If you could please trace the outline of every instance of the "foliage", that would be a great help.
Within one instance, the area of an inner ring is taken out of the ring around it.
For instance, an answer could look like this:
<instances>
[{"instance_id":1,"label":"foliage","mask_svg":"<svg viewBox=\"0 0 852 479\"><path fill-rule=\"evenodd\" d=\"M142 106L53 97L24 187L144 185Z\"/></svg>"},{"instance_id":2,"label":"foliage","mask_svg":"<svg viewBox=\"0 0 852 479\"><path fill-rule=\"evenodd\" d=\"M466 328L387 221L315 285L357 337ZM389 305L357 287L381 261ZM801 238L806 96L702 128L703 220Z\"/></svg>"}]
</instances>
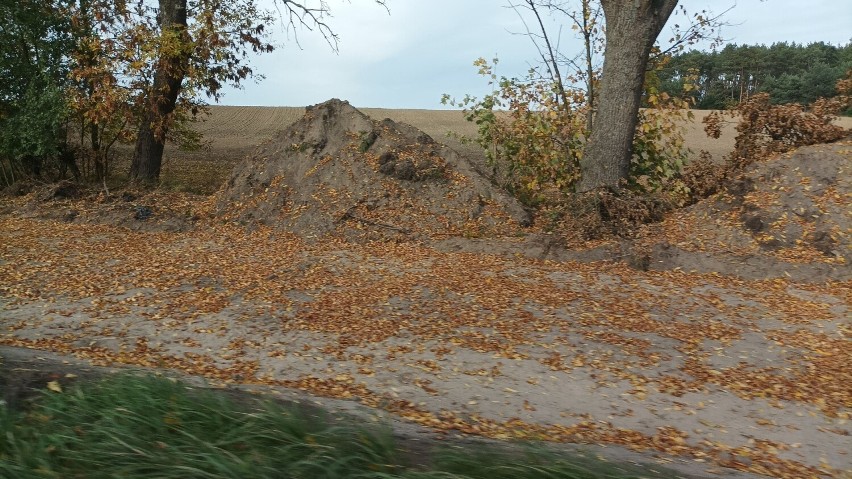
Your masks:
<instances>
[{"instance_id":1,"label":"foliage","mask_svg":"<svg viewBox=\"0 0 852 479\"><path fill-rule=\"evenodd\" d=\"M288 409L273 403L239 404L224 394L192 389L185 384L160 377L118 376L65 391L58 382L49 382L45 394L30 411L18 412L0 404L0 475L7 477L30 477L231 478L238 477L269 478L289 477L362 478L534 478L544 477L586 479L609 477L636 477L629 469L591 460L558 457L533 447L510 455L479 444L478 451L433 451L434 464L430 470L408 466L390 433L382 427L367 429L306 407Z\"/></svg>"},{"instance_id":2,"label":"foliage","mask_svg":"<svg viewBox=\"0 0 852 479\"><path fill-rule=\"evenodd\" d=\"M689 190L676 178L688 154L680 129L682 122L691 119L684 110L690 104L680 95L662 91L659 77L655 72L670 59L669 55L701 40L710 39L714 44L720 40L711 38L721 24L719 17L705 11L692 15L676 2L665 2L666 7L639 9L649 14L635 23L636 33L654 31L653 37L645 39L639 52L632 52L624 57L646 56L640 64L630 66L637 71L638 84L629 79L632 75L614 69L609 79L600 77L599 55L605 48L604 13L610 8L610 15L620 12L617 3L583 0L577 12L567 2L551 0L527 0L508 3L518 14L541 59L541 68L532 68L524 79L498 77L482 58L476 62L481 74L489 78L492 93L480 99L468 95L457 103L444 94L443 103L461 106L467 119L479 125L477 143L484 148L498 180L527 205L537 205L561 200L565 193L605 186L615 189L626 183L633 190L648 193L666 190L684 198ZM540 12L545 10L564 17L583 42L585 50L573 58L565 55L548 32ZM666 20L675 11L687 18L684 29L675 24L666 48L653 45ZM635 93L643 86L639 74L648 67L644 85L646 111L640 111ZM631 49L631 42L617 42L613 48ZM609 89L608 98L597 98L605 84ZM594 116L607 125L595 129ZM536 28L530 28L525 15L535 20ZM680 90L691 91L692 84L686 81ZM631 102L627 109L618 106L622 100ZM633 92L626 98L618 98L625 92ZM569 73L564 76L560 73L565 66ZM599 109L601 99L607 108Z\"/></svg>"},{"instance_id":3,"label":"foliage","mask_svg":"<svg viewBox=\"0 0 852 479\"><path fill-rule=\"evenodd\" d=\"M585 91L585 100L588 105L586 109L586 130L591 128L596 96L596 86L599 81L600 65L599 59L605 47L604 39L602 34L603 12L599 0L581 0L579 11L571 10L566 2L559 0L525 0L520 3L508 2L509 6L514 9L526 30L525 34L534 45L539 54L544 73L540 78L547 78L552 82L558 106L565 107L574 103L566 85L583 84ZM577 38L582 40L585 48L582 53L573 58L564 56L558 49L559 45L553 43L542 18L542 11L548 11L551 15L558 14L568 19L572 30ZM538 31L530 27L525 17L530 13L537 23ZM565 77L561 73L564 69L567 73Z\"/></svg>"},{"instance_id":4,"label":"foliage","mask_svg":"<svg viewBox=\"0 0 852 479\"><path fill-rule=\"evenodd\" d=\"M707 151L702 151L697 159L692 159L682 170L679 180L689 192L689 200L694 201L711 196L722 189L723 182L728 178L728 170L725 165L721 165L714 161L711 155Z\"/></svg>"},{"instance_id":5,"label":"foliage","mask_svg":"<svg viewBox=\"0 0 852 479\"><path fill-rule=\"evenodd\" d=\"M852 42L840 47L820 42L805 45L793 43L781 42L770 45L741 45L731 44L718 51L690 51L676 54L660 73L663 91L673 94L680 90L689 71L697 71L696 89L692 93L697 109L726 109L760 92L768 93L773 104L799 103L808 106L819 98L827 98L834 95L834 85L852 66Z\"/></svg>"},{"instance_id":6,"label":"foliage","mask_svg":"<svg viewBox=\"0 0 852 479\"><path fill-rule=\"evenodd\" d=\"M812 103L809 111L799 104L775 105L767 93L760 93L741 103L733 110L712 112L703 119L706 134L713 138L719 138L727 117L738 123L734 149L723 164L715 163L707 152L702 152L699 160L694 160L683 170L680 179L690 191L692 200L703 198L720 191L726 181L745 167L755 162L765 160L775 155L803 146L837 141L850 133L834 123L837 113L850 109L852 97L852 69L844 79L838 80L835 92L831 98L819 98Z\"/></svg>"},{"instance_id":7,"label":"foliage","mask_svg":"<svg viewBox=\"0 0 852 479\"><path fill-rule=\"evenodd\" d=\"M690 92L695 86L687 80L678 96L672 97L667 92L659 90L658 73L661 64L667 61L669 57L663 57L646 73L644 102L645 108L639 111L639 120L633 142L633 156L631 162L631 174L627 182L633 189L648 193L666 190L682 198L677 202L682 202L689 190L677 179L691 152L686 145L683 130L685 124L693 120L694 116L689 110L691 103Z\"/></svg>"},{"instance_id":8,"label":"foliage","mask_svg":"<svg viewBox=\"0 0 852 479\"><path fill-rule=\"evenodd\" d=\"M219 99L225 84L239 87L255 74L250 64L250 55L272 51L274 46L267 42L267 26L276 21L274 13L261 9L257 0L239 0L228 2L209 0L143 0L136 2L97 0L82 0L71 11L77 42L72 75L77 87L72 99L82 141L94 163L95 177L102 178L109 173L110 148L117 142L138 141L130 172L131 180L158 181L165 140L170 140L188 148L198 148L200 138L187 127L204 108L206 98ZM325 21L331 14L327 2L304 3L287 0L276 0L275 4L280 22L286 28L303 28L318 32L336 49L337 37Z\"/></svg>"},{"instance_id":9,"label":"foliage","mask_svg":"<svg viewBox=\"0 0 852 479\"><path fill-rule=\"evenodd\" d=\"M467 95L458 103L445 94L441 102L463 107L466 120L478 124L478 136L472 140L485 149L489 164L502 185L525 203L533 205L542 202L549 193L560 192L571 187L579 178L579 161L586 135L585 122L582 112L584 98L582 92L575 92L569 99L572 105L560 105L555 85L539 77L533 69L525 79L498 78L494 70L498 60L494 59L492 64L481 58L473 64L479 68L479 74L488 78L488 84L495 90L481 99Z\"/></svg>"},{"instance_id":10,"label":"foliage","mask_svg":"<svg viewBox=\"0 0 852 479\"><path fill-rule=\"evenodd\" d=\"M23 97L7 105L10 114L0 120L0 177L0 184L10 184L25 176L41 174L46 169L61 169L60 156L64 139L64 127L67 114L65 99L59 87L43 77L37 77L32 80Z\"/></svg>"},{"instance_id":11,"label":"foliage","mask_svg":"<svg viewBox=\"0 0 852 479\"><path fill-rule=\"evenodd\" d=\"M129 143L135 139L136 131L142 121L149 121L148 113L152 100L166 93L153 89L156 69L170 64L163 59L180 58L178 66L184 75L175 112L162 116L154 116L151 127L158 135L177 143L183 148L196 148L201 139L187 127L197 114L204 112L204 97L218 99L225 84L239 85L254 74L248 62L251 53L272 51L272 46L265 42L265 25L273 21L271 13L260 10L253 0L226 2L199 0L187 2L189 19L185 33L163 28L158 21L157 10L145 2L133 3L93 0L79 3L72 13L77 43L71 75L76 84L71 101L83 143L96 165L95 177L107 176L111 147L117 142Z\"/></svg>"},{"instance_id":12,"label":"foliage","mask_svg":"<svg viewBox=\"0 0 852 479\"><path fill-rule=\"evenodd\" d=\"M570 95L562 96L557 85L542 76L533 68L524 79L498 77L494 70L498 60L488 61L481 58L474 63L480 75L486 77L493 92L481 99L468 95L458 102L445 94L442 103L462 107L466 119L479 125L477 137L462 140L475 142L484 149L496 179L526 205L560 202L565 194L572 191L580 176L580 161L589 132L586 126L587 98L583 90L571 90ZM635 133L629 185L633 190L650 193L668 189L683 195L687 192L676 180L689 152L685 145L682 129L683 123L692 119L687 99L672 96L648 86L645 102L649 107L640 112L640 121Z\"/></svg>"},{"instance_id":13,"label":"foliage","mask_svg":"<svg viewBox=\"0 0 852 479\"><path fill-rule=\"evenodd\" d=\"M705 130L709 136L716 138L720 136L724 116L739 117L734 150L728 160L732 167L739 168L760 160L806 145L836 141L849 133L834 123L837 113L849 107L850 89L852 82L852 69L846 79L837 82L838 94L830 99L817 99L808 111L800 104L773 105L769 94L760 93L743 102L734 110L727 112L714 112L704 118Z\"/></svg>"},{"instance_id":14,"label":"foliage","mask_svg":"<svg viewBox=\"0 0 852 479\"><path fill-rule=\"evenodd\" d=\"M67 113L63 92L67 70L66 57L72 46L69 33L70 24L65 13L66 1L37 2L30 0L0 2L0 184L10 184L25 175L40 173L43 169L56 166L64 138L63 127Z\"/></svg>"}]
</instances>

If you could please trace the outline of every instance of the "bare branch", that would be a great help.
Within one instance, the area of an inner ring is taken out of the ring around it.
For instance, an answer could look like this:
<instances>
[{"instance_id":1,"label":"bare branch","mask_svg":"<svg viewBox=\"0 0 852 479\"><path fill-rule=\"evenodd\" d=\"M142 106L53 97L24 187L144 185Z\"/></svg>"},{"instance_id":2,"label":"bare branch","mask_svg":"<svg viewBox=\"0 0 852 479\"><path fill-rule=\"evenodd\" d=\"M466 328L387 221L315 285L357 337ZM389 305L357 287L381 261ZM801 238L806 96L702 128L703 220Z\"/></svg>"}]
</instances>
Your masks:
<instances>
[{"instance_id":1,"label":"bare branch","mask_svg":"<svg viewBox=\"0 0 852 479\"><path fill-rule=\"evenodd\" d=\"M545 26L537 7L535 0L525 0L526 8L532 12L536 19L541 33L539 34L533 34L525 20L519 11L520 5L514 4L511 0L507 3L519 16L529 36L539 53L545 65L551 80L555 82L558 89L558 95L566 112L570 110L570 105L559 68L556 54L553 48ZM547 52L543 52L539 44L535 39L537 37L544 41Z\"/></svg>"},{"instance_id":2,"label":"bare branch","mask_svg":"<svg viewBox=\"0 0 852 479\"><path fill-rule=\"evenodd\" d=\"M736 6L736 2L720 13L711 17L705 17L706 11L693 16L694 20L693 19L684 31L680 31L677 23L673 28L673 36L670 40L672 43L665 49L651 56L652 62L656 59L683 49L686 45L690 45L708 37L718 30L722 26L731 25L721 21L722 18ZM679 9L684 16L689 17L685 7L681 5ZM713 38L713 44L721 43L721 38Z\"/></svg>"},{"instance_id":3,"label":"bare branch","mask_svg":"<svg viewBox=\"0 0 852 479\"><path fill-rule=\"evenodd\" d=\"M294 32L294 40L297 46L301 47L296 29L303 28L309 31L317 31L322 35L326 42L336 53L339 49L340 37L331 28L326 19L332 16L330 8L326 0L320 0L317 6L311 7L304 3L293 0L273 0L280 19L286 30L293 28ZM389 13L390 11L385 0L373 0Z\"/></svg>"},{"instance_id":4,"label":"bare branch","mask_svg":"<svg viewBox=\"0 0 852 479\"><path fill-rule=\"evenodd\" d=\"M330 10L326 0L321 0L317 7L310 7L302 3L292 0L274 0L274 4L285 30L289 32L291 27L294 31L294 40L297 46L301 48L297 31L298 28L303 28L309 31L318 30L333 51L338 51L339 41L339 36L333 32L330 26L326 23L325 19L330 16Z\"/></svg>"}]
</instances>

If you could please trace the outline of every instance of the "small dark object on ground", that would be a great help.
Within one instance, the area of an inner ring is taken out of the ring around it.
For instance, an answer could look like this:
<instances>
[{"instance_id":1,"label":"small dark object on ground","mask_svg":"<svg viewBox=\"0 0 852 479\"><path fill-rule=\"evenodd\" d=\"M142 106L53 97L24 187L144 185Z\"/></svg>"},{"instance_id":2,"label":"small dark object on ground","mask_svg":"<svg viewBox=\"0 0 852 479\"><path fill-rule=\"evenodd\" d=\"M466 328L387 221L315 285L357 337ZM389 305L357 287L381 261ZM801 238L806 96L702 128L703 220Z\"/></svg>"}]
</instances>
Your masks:
<instances>
[{"instance_id":1,"label":"small dark object on ground","mask_svg":"<svg viewBox=\"0 0 852 479\"><path fill-rule=\"evenodd\" d=\"M139 220L146 220L153 216L153 211L150 207L144 206L137 206L135 209L134 219Z\"/></svg>"}]
</instances>

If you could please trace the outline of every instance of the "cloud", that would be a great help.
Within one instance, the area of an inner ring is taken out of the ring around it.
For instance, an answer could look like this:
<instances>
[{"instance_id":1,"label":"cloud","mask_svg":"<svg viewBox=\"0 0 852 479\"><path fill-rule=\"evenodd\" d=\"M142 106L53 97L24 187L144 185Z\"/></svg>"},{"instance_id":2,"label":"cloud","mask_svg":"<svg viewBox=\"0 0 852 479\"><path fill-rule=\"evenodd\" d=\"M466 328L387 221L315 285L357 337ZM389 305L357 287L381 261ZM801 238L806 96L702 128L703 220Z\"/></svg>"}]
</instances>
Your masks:
<instances>
[{"instance_id":1,"label":"cloud","mask_svg":"<svg viewBox=\"0 0 852 479\"><path fill-rule=\"evenodd\" d=\"M266 75L267 80L257 85L248 83L243 91L226 90L224 104L299 106L321 102L332 97L342 98L362 107L413 108L441 108L439 100L442 93L460 96L469 93L479 96L488 92L486 80L478 77L471 63L478 57L499 57L498 75L523 76L530 66L539 64L538 54L528 38L516 35L525 31L515 12L505 7L506 3L493 0L388 0L390 15L372 0L353 0L349 2L329 2L333 15L327 22L340 37L339 53L333 52L318 33L300 29L285 34L280 27L275 29L278 40L284 43L284 47L254 59L255 71ZM723 36L737 43L771 43L777 41L845 43L849 41L852 11L844 1L824 0L804 3L797 0L770 0L765 2L741 1L725 18L731 25L722 31ZM689 12L698 12L710 5L717 14L731 5L731 1L681 0ZM572 31L563 25L560 41L564 50L579 49ZM546 17L546 21L554 25L558 34L558 24ZM297 34L301 49L294 42L293 34Z\"/></svg>"}]
</instances>

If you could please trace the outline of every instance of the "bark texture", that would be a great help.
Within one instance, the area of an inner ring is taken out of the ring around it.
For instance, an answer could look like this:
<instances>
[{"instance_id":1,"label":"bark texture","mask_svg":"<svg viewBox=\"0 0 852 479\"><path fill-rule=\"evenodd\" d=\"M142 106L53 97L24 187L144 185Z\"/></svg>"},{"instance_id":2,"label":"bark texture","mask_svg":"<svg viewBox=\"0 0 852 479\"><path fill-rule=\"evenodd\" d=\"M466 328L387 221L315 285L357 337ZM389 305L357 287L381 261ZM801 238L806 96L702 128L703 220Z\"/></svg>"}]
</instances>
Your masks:
<instances>
[{"instance_id":1,"label":"bark texture","mask_svg":"<svg viewBox=\"0 0 852 479\"><path fill-rule=\"evenodd\" d=\"M632 154L632 142L637 122L646 68L651 50L661 30L677 5L677 0L601 0L606 22L606 40L604 64L598 91L597 109L592 126L592 132L581 163L582 177L577 191L587 191L600 187L617 187L622 179L627 178Z\"/></svg>"},{"instance_id":2,"label":"bark texture","mask_svg":"<svg viewBox=\"0 0 852 479\"><path fill-rule=\"evenodd\" d=\"M142 183L153 183L159 179L168 125L167 118L174 111L186 70L187 56L184 48L171 49L167 52L161 52L156 68L152 87L148 100L147 111L140 125L130 171L130 180ZM163 36L173 34L183 42L187 40L187 0L159 0L159 13L158 20Z\"/></svg>"}]
</instances>

